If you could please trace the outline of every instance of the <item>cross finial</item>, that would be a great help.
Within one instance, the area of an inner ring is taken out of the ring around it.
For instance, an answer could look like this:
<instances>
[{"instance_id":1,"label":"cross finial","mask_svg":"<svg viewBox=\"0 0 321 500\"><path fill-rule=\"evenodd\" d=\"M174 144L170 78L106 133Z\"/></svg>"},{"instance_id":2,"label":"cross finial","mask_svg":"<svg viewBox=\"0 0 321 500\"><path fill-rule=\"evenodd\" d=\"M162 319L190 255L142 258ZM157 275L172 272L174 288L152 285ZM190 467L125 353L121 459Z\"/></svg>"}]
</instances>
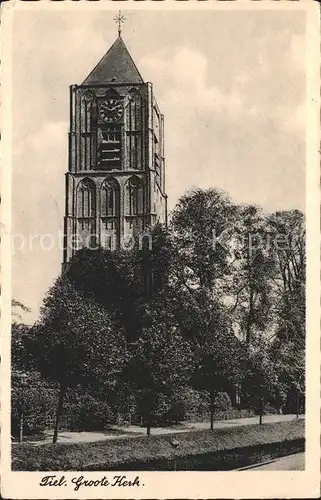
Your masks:
<instances>
[{"instance_id":1,"label":"cross finial","mask_svg":"<svg viewBox=\"0 0 321 500\"><path fill-rule=\"evenodd\" d=\"M122 15L121 11L119 11L117 16L113 19L118 23L118 36L121 36L121 24L127 19Z\"/></svg>"}]
</instances>

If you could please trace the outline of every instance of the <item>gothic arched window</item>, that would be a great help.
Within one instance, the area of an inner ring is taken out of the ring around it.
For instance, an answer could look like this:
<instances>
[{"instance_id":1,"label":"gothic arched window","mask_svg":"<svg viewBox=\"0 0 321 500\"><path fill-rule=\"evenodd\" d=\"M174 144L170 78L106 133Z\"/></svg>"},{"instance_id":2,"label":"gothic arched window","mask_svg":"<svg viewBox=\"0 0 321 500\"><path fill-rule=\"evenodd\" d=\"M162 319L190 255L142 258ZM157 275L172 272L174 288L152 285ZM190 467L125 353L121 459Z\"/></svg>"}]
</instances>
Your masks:
<instances>
[{"instance_id":1,"label":"gothic arched window","mask_svg":"<svg viewBox=\"0 0 321 500\"><path fill-rule=\"evenodd\" d=\"M137 215L143 213L143 187L142 183L140 179L136 177L129 178L127 185L128 211L129 215Z\"/></svg>"},{"instance_id":2,"label":"gothic arched window","mask_svg":"<svg viewBox=\"0 0 321 500\"><path fill-rule=\"evenodd\" d=\"M101 189L101 216L119 216L119 207L120 191L118 182L114 179L108 179L103 182Z\"/></svg>"},{"instance_id":3,"label":"gothic arched window","mask_svg":"<svg viewBox=\"0 0 321 500\"><path fill-rule=\"evenodd\" d=\"M86 237L95 233L96 200L96 194L95 185L93 181L89 179L83 179L79 184L77 190L77 209L78 229L85 232ZM90 242L86 241L85 245Z\"/></svg>"},{"instance_id":4,"label":"gothic arched window","mask_svg":"<svg viewBox=\"0 0 321 500\"><path fill-rule=\"evenodd\" d=\"M85 179L80 182L78 187L77 194L77 207L78 217L83 218L91 218L95 216L95 203L96 205L95 196L95 186L93 182L89 179Z\"/></svg>"}]
</instances>

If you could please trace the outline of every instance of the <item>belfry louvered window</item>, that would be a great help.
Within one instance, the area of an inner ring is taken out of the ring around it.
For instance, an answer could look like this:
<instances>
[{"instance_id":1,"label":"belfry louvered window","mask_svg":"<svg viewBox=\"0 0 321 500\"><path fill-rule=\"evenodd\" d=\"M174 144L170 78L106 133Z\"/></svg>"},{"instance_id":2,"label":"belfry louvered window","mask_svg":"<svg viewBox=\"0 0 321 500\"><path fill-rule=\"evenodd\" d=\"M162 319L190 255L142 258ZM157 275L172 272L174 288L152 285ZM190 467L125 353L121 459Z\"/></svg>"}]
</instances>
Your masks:
<instances>
[{"instance_id":1,"label":"belfry louvered window","mask_svg":"<svg viewBox=\"0 0 321 500\"><path fill-rule=\"evenodd\" d=\"M98 159L99 169L104 170L119 170L121 167L121 129L119 125L114 124L107 127L101 128L99 131L99 148Z\"/></svg>"}]
</instances>

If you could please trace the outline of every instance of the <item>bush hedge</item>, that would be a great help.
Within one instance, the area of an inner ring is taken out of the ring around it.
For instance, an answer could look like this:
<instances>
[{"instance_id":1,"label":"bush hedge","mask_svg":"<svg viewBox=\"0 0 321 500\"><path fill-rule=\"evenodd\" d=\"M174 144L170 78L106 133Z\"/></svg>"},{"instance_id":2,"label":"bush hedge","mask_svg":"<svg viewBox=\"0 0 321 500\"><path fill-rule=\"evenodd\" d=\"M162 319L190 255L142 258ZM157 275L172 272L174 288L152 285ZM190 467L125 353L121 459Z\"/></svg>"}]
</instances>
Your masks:
<instances>
[{"instance_id":1,"label":"bush hedge","mask_svg":"<svg viewBox=\"0 0 321 500\"><path fill-rule=\"evenodd\" d=\"M127 463L138 462L146 462L159 459L170 459L173 455L173 449L170 443L174 438L180 443L175 455L181 457L226 450L232 450L261 444L285 442L304 438L304 420L294 420L286 422L280 422L271 424L255 425L216 429L214 431L206 430L177 433L165 436L163 435L147 437L131 437L92 443L62 444L51 445L13 444L12 457L12 470L34 471L83 470L108 470L108 468L125 467Z\"/></svg>"}]
</instances>

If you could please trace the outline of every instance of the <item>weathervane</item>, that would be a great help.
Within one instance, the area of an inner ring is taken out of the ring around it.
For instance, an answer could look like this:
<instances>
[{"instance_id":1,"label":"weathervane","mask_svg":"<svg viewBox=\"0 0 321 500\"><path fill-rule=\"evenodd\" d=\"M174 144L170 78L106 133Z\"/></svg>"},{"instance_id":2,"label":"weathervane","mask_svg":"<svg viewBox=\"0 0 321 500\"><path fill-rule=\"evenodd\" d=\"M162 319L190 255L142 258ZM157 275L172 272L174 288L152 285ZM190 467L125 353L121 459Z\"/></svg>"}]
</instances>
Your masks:
<instances>
[{"instance_id":1,"label":"weathervane","mask_svg":"<svg viewBox=\"0 0 321 500\"><path fill-rule=\"evenodd\" d=\"M118 36L121 36L121 24L127 19L122 15L121 11L119 11L117 16L113 19L118 23Z\"/></svg>"}]
</instances>

